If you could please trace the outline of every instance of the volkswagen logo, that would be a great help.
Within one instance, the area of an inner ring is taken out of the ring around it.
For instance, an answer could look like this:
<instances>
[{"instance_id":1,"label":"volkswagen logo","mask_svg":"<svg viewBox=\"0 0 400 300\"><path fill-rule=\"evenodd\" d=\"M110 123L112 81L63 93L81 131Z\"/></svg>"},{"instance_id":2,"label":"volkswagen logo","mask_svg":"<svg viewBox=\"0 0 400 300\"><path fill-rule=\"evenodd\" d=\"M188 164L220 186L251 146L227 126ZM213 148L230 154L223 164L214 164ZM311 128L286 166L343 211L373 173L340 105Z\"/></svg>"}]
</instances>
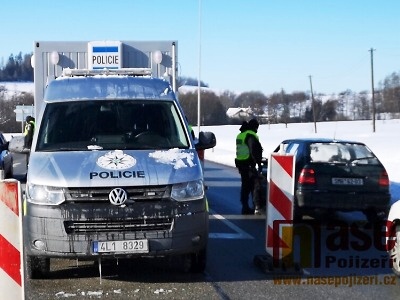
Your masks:
<instances>
[{"instance_id":1,"label":"volkswagen logo","mask_svg":"<svg viewBox=\"0 0 400 300\"><path fill-rule=\"evenodd\" d=\"M124 189L120 188L114 188L109 194L109 200L111 203L112 204L118 206L122 205L126 202L128 197L127 193Z\"/></svg>"}]
</instances>

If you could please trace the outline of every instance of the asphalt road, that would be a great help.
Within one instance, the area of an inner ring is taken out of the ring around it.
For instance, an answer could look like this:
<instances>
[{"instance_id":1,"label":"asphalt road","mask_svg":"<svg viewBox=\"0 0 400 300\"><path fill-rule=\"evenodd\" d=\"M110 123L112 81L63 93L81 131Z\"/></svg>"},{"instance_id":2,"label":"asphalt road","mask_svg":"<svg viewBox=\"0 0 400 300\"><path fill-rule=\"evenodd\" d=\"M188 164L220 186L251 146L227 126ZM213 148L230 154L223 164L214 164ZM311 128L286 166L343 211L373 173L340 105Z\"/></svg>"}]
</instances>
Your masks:
<instances>
[{"instance_id":1,"label":"asphalt road","mask_svg":"<svg viewBox=\"0 0 400 300\"><path fill-rule=\"evenodd\" d=\"M41 280L25 280L26 299L154 299L321 299L375 299L380 298L393 299L398 298L398 281L386 264L388 260L386 252L379 249L379 235L375 240L373 227L368 227L358 214L332 216L332 219L321 222L311 218L304 220L304 224L314 229L314 238L318 236L320 243L306 243L300 238L295 244L295 253L312 253L310 265L284 269L270 264L265 250L266 230L265 216L241 216L239 202L240 178L236 169L205 161L205 177L210 210L210 230L206 271L202 274L190 274L183 271L181 262L177 259L139 259L109 263L103 262L99 265L92 262L79 262L67 260L52 260L50 278ZM15 167L23 169L24 164L19 157L15 162ZM317 228L321 228L321 232L316 236ZM23 178L23 174L19 174L19 178Z\"/></svg>"}]
</instances>

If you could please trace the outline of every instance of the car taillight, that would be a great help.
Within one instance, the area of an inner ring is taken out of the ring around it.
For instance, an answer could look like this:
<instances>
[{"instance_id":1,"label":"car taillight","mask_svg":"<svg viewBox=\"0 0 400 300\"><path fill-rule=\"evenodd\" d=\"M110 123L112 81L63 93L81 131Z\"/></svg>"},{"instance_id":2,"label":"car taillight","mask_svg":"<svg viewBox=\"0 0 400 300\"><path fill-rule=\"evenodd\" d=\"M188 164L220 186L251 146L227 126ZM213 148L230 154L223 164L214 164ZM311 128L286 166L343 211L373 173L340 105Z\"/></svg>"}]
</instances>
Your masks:
<instances>
[{"instance_id":1,"label":"car taillight","mask_svg":"<svg viewBox=\"0 0 400 300\"><path fill-rule=\"evenodd\" d=\"M387 172L384 170L383 170L380 175L379 180L379 185L382 186L389 186L389 178Z\"/></svg>"},{"instance_id":2,"label":"car taillight","mask_svg":"<svg viewBox=\"0 0 400 300\"><path fill-rule=\"evenodd\" d=\"M298 181L299 184L315 184L316 182L315 176L315 172L313 169L309 168L303 168L300 174Z\"/></svg>"}]
</instances>

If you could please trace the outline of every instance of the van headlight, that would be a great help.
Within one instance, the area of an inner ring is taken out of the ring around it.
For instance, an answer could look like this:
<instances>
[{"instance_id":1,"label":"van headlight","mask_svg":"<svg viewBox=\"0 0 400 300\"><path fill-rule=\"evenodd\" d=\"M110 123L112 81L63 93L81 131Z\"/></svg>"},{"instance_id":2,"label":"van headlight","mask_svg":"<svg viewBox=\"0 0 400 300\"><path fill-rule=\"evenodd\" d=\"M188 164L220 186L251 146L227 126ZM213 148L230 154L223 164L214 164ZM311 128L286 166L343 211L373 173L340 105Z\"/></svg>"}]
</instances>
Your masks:
<instances>
[{"instance_id":1,"label":"van headlight","mask_svg":"<svg viewBox=\"0 0 400 300\"><path fill-rule=\"evenodd\" d=\"M63 203L65 200L64 193L62 188L56 187L29 184L27 187L27 201L33 203L41 205L57 205Z\"/></svg>"},{"instance_id":2,"label":"van headlight","mask_svg":"<svg viewBox=\"0 0 400 300\"><path fill-rule=\"evenodd\" d=\"M196 200L200 199L204 197L204 187L203 180L197 180L195 181L187 182L173 185L172 187L171 194L171 198L177 201L185 201Z\"/></svg>"}]
</instances>

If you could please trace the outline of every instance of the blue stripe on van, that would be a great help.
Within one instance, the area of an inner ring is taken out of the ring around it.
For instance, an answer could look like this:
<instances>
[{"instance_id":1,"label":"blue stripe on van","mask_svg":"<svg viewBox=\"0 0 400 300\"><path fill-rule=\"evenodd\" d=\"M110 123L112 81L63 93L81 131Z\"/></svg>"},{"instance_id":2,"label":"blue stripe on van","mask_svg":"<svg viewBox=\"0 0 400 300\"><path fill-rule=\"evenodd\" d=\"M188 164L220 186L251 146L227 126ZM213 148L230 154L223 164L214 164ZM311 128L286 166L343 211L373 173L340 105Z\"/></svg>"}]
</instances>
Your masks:
<instances>
[{"instance_id":1,"label":"blue stripe on van","mask_svg":"<svg viewBox=\"0 0 400 300\"><path fill-rule=\"evenodd\" d=\"M118 47L116 46L99 46L97 47L93 47L93 53L110 52L118 52Z\"/></svg>"},{"instance_id":2,"label":"blue stripe on van","mask_svg":"<svg viewBox=\"0 0 400 300\"><path fill-rule=\"evenodd\" d=\"M106 67L103 66L99 67L93 67L94 70L98 69L96 70L102 70L106 68L107 69L120 69L117 67L112 67L108 66Z\"/></svg>"}]
</instances>

